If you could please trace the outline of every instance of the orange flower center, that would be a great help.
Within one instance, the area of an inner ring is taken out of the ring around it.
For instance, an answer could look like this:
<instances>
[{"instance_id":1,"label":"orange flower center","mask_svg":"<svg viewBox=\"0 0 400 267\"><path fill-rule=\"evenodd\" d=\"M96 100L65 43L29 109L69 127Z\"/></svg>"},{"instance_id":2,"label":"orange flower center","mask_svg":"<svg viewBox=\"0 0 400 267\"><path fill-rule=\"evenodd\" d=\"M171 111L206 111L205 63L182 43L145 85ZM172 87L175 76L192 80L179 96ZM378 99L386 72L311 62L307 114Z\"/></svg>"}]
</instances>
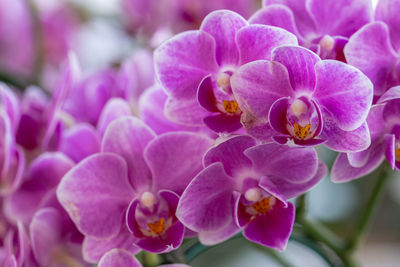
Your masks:
<instances>
[{"instance_id":1,"label":"orange flower center","mask_svg":"<svg viewBox=\"0 0 400 267\"><path fill-rule=\"evenodd\" d=\"M304 127L297 123L294 123L294 132L297 137L302 140L304 140L309 135L310 127L311 129L311 124L308 124L304 126Z\"/></svg>"},{"instance_id":2,"label":"orange flower center","mask_svg":"<svg viewBox=\"0 0 400 267\"><path fill-rule=\"evenodd\" d=\"M231 101L227 100L223 100L223 104L224 110L228 113L233 114L237 113L238 109L239 111L239 106L237 102L235 100Z\"/></svg>"},{"instance_id":3,"label":"orange flower center","mask_svg":"<svg viewBox=\"0 0 400 267\"><path fill-rule=\"evenodd\" d=\"M162 218L161 219L153 223L147 223L148 228L149 228L152 233L158 235L162 234L165 230L165 220L166 219Z\"/></svg>"},{"instance_id":4,"label":"orange flower center","mask_svg":"<svg viewBox=\"0 0 400 267\"><path fill-rule=\"evenodd\" d=\"M273 197L266 197L252 204L252 208L258 212L256 213L263 214L267 212L272 208L276 201L277 200Z\"/></svg>"}]
</instances>

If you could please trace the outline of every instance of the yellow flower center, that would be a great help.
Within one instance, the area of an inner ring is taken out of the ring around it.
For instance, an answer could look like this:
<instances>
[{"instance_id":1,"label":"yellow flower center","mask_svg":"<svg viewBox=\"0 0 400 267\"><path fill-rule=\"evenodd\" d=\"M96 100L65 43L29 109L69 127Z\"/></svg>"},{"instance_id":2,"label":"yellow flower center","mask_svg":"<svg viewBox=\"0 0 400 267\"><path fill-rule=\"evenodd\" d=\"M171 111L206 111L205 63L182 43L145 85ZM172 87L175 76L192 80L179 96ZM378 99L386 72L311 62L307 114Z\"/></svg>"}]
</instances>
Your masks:
<instances>
[{"instance_id":1,"label":"yellow flower center","mask_svg":"<svg viewBox=\"0 0 400 267\"><path fill-rule=\"evenodd\" d=\"M239 111L239 106L237 102L235 100L231 101L227 100L223 100L223 104L224 110L228 113L233 114L237 113L238 109Z\"/></svg>"},{"instance_id":2,"label":"yellow flower center","mask_svg":"<svg viewBox=\"0 0 400 267\"><path fill-rule=\"evenodd\" d=\"M297 123L294 123L294 132L297 137L302 140L303 140L309 135L310 127L311 129L311 124L308 124L304 126L304 127Z\"/></svg>"},{"instance_id":3,"label":"yellow flower center","mask_svg":"<svg viewBox=\"0 0 400 267\"><path fill-rule=\"evenodd\" d=\"M269 211L273 206L276 202L276 199L273 197L266 197L252 204L252 208L259 214L263 214Z\"/></svg>"},{"instance_id":4,"label":"yellow flower center","mask_svg":"<svg viewBox=\"0 0 400 267\"><path fill-rule=\"evenodd\" d=\"M147 223L147 225L150 230L153 234L160 235L165 231L165 220L166 219L162 218L161 219L153 223Z\"/></svg>"}]
</instances>

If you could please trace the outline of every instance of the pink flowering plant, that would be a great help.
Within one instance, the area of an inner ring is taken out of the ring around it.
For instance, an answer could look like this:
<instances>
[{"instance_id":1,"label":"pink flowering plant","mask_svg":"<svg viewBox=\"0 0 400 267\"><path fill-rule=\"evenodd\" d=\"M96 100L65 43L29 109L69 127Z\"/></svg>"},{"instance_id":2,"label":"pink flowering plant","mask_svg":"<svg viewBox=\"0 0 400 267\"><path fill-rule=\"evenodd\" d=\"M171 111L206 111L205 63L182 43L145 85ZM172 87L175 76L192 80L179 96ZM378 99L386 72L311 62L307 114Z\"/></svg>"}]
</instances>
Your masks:
<instances>
[{"instance_id":1,"label":"pink flowering plant","mask_svg":"<svg viewBox=\"0 0 400 267\"><path fill-rule=\"evenodd\" d=\"M400 0L379 0L375 8L370 0L218 0L208 1L186 0L120 0L120 11L105 21L113 26L94 26L101 18L76 1L62 1L53 5L40 0L0 1L0 265L8 267L66 267L71 266L182 267L197 266L202 253L236 238L263 251L283 266L298 266L281 254L296 243L315 253L330 266L359 266L354 254L359 247L392 174L400 171L400 18ZM365 203L348 220L354 223L351 234L325 225L307 213L314 187L327 182L354 184L353 180L362 178L373 188ZM85 35L90 30L105 28L105 32L115 31L113 37L100 35L100 42ZM108 45L106 40L117 41L117 46ZM112 55L107 56L107 47L113 47ZM368 183L376 176L376 185ZM300 253L297 260L304 261Z\"/></svg>"}]
</instances>

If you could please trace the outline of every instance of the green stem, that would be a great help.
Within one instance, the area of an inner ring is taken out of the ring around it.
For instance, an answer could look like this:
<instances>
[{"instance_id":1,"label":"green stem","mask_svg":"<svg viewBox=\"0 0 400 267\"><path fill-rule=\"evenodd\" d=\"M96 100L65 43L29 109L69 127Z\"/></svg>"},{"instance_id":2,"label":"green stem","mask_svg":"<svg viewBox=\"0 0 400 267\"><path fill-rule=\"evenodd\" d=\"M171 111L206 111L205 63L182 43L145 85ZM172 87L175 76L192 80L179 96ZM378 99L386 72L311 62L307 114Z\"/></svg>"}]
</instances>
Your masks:
<instances>
[{"instance_id":1,"label":"green stem","mask_svg":"<svg viewBox=\"0 0 400 267\"><path fill-rule=\"evenodd\" d=\"M310 238L316 242L322 243L334 252L338 256L345 266L350 267L355 265L355 264L350 257L348 257L346 253L343 253L345 246L344 242L339 238L331 231L323 225L315 222L312 222L304 218L298 221L302 226L303 230Z\"/></svg>"},{"instance_id":2,"label":"green stem","mask_svg":"<svg viewBox=\"0 0 400 267\"><path fill-rule=\"evenodd\" d=\"M346 253L351 254L355 251L361 242L363 238L366 231L372 222L372 218L373 218L382 197L386 184L389 179L391 173L389 168L386 167L386 165L383 165L382 173L378 179L373 189L370 199L369 199L358 224L353 233L353 234L349 240L345 249Z\"/></svg>"},{"instance_id":3,"label":"green stem","mask_svg":"<svg viewBox=\"0 0 400 267\"><path fill-rule=\"evenodd\" d=\"M306 208L307 210L306 201L306 193L297 198L296 205L296 222L302 226L304 232L310 237L316 241L320 242L324 244L337 254L341 253L343 246L343 242L331 231L323 225L316 222L312 222L306 219Z\"/></svg>"},{"instance_id":4,"label":"green stem","mask_svg":"<svg viewBox=\"0 0 400 267\"><path fill-rule=\"evenodd\" d=\"M307 209L307 203L306 194L302 194L304 195L299 196L296 201L296 221L300 220L305 217Z\"/></svg>"}]
</instances>

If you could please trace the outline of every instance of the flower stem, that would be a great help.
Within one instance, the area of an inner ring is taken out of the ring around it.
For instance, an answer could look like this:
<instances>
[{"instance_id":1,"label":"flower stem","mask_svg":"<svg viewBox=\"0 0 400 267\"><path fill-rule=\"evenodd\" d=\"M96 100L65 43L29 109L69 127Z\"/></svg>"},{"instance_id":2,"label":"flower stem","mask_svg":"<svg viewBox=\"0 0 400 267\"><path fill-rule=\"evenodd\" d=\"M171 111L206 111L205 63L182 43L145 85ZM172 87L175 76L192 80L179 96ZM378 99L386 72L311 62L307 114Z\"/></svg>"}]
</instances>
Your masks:
<instances>
[{"instance_id":1,"label":"flower stem","mask_svg":"<svg viewBox=\"0 0 400 267\"><path fill-rule=\"evenodd\" d=\"M342 262L347 266L354 266L349 258L343 255L344 242L339 238L330 230L322 224L315 222L310 221L306 218L307 206L306 193L297 198L296 205L296 222L301 225L304 233L312 240L317 243L321 243L333 251ZM322 255L318 253L333 266L335 266L335 261L326 255Z\"/></svg>"},{"instance_id":2,"label":"flower stem","mask_svg":"<svg viewBox=\"0 0 400 267\"><path fill-rule=\"evenodd\" d=\"M324 245L334 252L336 255L342 262L346 267L351 267L356 265L350 257L349 258L347 253L344 253L345 245L343 241L339 238L330 230L323 225L316 222L312 222L304 218L297 222L301 224L302 228L306 235L316 242L320 243ZM330 260L333 266L335 266L334 261Z\"/></svg>"},{"instance_id":3,"label":"flower stem","mask_svg":"<svg viewBox=\"0 0 400 267\"><path fill-rule=\"evenodd\" d=\"M337 254L341 253L344 246L343 242L332 232L327 228L323 225L316 222L312 222L306 219L303 219L298 222L302 225L304 232L314 240L322 243L328 247Z\"/></svg>"},{"instance_id":4,"label":"flower stem","mask_svg":"<svg viewBox=\"0 0 400 267\"><path fill-rule=\"evenodd\" d=\"M296 201L296 221L300 220L305 217L307 209L307 203L306 194L302 194L304 195L299 196Z\"/></svg>"},{"instance_id":5,"label":"flower stem","mask_svg":"<svg viewBox=\"0 0 400 267\"><path fill-rule=\"evenodd\" d=\"M350 255L355 251L361 242L367 229L372 222L373 215L375 214L378 206L382 197L384 190L391 173L389 168L383 165L382 172L375 185L371 194L371 196L367 203L366 207L351 237L348 241L345 249L346 253Z\"/></svg>"}]
</instances>

